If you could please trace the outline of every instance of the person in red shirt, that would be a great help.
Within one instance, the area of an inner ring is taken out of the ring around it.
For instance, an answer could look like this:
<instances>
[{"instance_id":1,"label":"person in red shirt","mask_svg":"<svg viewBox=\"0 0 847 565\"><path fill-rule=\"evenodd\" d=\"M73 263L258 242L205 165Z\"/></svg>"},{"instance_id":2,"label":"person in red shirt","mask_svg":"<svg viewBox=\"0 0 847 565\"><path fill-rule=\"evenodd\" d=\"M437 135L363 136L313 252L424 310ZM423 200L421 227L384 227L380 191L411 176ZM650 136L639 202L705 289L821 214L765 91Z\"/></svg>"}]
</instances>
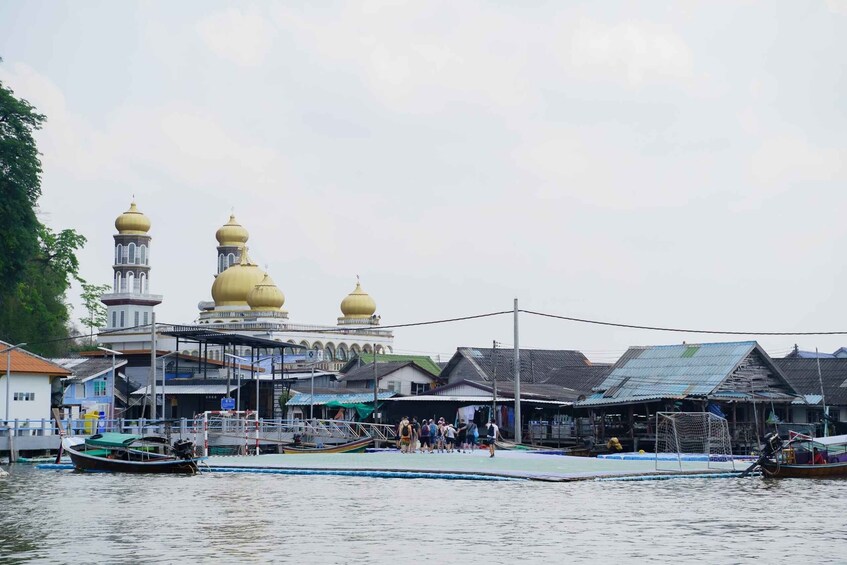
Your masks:
<instances>
[{"instance_id":1,"label":"person in red shirt","mask_svg":"<svg viewBox=\"0 0 847 565\"><path fill-rule=\"evenodd\" d=\"M826 460L822 453L817 448L813 448L813 465L826 464Z\"/></svg>"}]
</instances>

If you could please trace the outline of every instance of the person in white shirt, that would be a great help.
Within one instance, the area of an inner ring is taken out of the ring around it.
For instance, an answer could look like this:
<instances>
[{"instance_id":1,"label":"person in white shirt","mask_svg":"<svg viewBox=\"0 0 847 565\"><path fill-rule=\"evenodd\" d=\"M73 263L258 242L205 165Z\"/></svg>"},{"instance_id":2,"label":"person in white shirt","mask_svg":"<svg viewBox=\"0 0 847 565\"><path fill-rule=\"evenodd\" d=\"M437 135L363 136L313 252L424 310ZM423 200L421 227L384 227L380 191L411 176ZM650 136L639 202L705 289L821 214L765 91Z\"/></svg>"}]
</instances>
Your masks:
<instances>
[{"instance_id":1,"label":"person in white shirt","mask_svg":"<svg viewBox=\"0 0 847 565\"><path fill-rule=\"evenodd\" d=\"M490 420L487 429L487 434L486 434L489 447L490 457L495 457L495 445L496 441L499 436L499 428L493 420Z\"/></svg>"}]
</instances>

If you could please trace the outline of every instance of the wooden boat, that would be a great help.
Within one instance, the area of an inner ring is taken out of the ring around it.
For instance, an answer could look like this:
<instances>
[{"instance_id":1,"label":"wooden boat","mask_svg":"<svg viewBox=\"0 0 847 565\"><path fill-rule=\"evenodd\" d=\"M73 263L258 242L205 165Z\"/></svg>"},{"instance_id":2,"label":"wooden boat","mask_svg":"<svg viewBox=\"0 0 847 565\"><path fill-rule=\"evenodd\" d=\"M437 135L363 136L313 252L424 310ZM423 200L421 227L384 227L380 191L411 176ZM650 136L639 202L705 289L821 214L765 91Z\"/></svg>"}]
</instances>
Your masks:
<instances>
[{"instance_id":1,"label":"wooden boat","mask_svg":"<svg viewBox=\"0 0 847 565\"><path fill-rule=\"evenodd\" d=\"M194 444L189 441L178 441L171 447L163 437L144 437L131 434L106 433L93 435L80 444L66 439L62 441L62 448L70 457L75 469L82 471L173 474L193 474L197 472L199 459L194 457Z\"/></svg>"},{"instance_id":2,"label":"wooden boat","mask_svg":"<svg viewBox=\"0 0 847 565\"><path fill-rule=\"evenodd\" d=\"M788 442L776 449L774 454L760 461L760 465L764 475L768 477L783 478L824 478L847 477L847 435L814 438L801 434L792 433Z\"/></svg>"},{"instance_id":3,"label":"wooden boat","mask_svg":"<svg viewBox=\"0 0 847 565\"><path fill-rule=\"evenodd\" d=\"M326 454L333 453L351 453L364 452L367 446L371 444L373 438L367 437L347 443L317 447L299 446L295 445L287 446L281 446L283 454L299 454L322 453Z\"/></svg>"}]
</instances>

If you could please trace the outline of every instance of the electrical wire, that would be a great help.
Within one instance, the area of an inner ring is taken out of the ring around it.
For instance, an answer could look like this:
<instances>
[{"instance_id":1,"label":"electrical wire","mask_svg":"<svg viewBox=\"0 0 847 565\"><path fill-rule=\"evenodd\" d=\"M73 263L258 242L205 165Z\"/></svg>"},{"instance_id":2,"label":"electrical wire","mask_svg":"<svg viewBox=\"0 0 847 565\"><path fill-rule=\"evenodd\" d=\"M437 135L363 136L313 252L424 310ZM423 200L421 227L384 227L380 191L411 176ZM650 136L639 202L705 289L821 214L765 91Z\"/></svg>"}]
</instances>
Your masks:
<instances>
[{"instance_id":1,"label":"electrical wire","mask_svg":"<svg viewBox=\"0 0 847 565\"><path fill-rule=\"evenodd\" d=\"M847 331L790 332L746 331L730 331L708 330L641 325L610 322L572 317L539 312L529 310L519 309L519 312L537 316L581 323L640 330L685 333L712 334L721 335L766 336L812 336L835 335L847 335Z\"/></svg>"}]
</instances>

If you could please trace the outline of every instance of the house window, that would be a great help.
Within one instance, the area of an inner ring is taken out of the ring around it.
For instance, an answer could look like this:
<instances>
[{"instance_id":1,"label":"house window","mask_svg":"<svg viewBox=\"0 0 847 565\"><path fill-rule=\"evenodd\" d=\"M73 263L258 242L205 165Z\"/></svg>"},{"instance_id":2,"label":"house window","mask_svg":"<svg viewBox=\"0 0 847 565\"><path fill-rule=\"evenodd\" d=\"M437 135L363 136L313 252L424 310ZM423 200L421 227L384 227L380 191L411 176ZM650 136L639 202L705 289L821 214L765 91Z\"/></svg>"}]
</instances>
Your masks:
<instances>
[{"instance_id":1,"label":"house window","mask_svg":"<svg viewBox=\"0 0 847 565\"><path fill-rule=\"evenodd\" d=\"M387 384L387 390L389 391L393 391L399 393L401 392L401 382L399 381L389 381Z\"/></svg>"},{"instance_id":2,"label":"house window","mask_svg":"<svg viewBox=\"0 0 847 565\"><path fill-rule=\"evenodd\" d=\"M13 395L13 401L35 401L35 392L15 392Z\"/></svg>"},{"instance_id":3,"label":"house window","mask_svg":"<svg viewBox=\"0 0 847 565\"><path fill-rule=\"evenodd\" d=\"M829 414L830 418L836 421L840 421L840 410L837 408L830 407L829 410Z\"/></svg>"},{"instance_id":4,"label":"house window","mask_svg":"<svg viewBox=\"0 0 847 565\"><path fill-rule=\"evenodd\" d=\"M99 397L106 396L106 381L95 381L93 384L93 395Z\"/></svg>"},{"instance_id":5,"label":"house window","mask_svg":"<svg viewBox=\"0 0 847 565\"><path fill-rule=\"evenodd\" d=\"M411 395L420 395L425 394L429 389L429 383L411 383Z\"/></svg>"}]
</instances>

